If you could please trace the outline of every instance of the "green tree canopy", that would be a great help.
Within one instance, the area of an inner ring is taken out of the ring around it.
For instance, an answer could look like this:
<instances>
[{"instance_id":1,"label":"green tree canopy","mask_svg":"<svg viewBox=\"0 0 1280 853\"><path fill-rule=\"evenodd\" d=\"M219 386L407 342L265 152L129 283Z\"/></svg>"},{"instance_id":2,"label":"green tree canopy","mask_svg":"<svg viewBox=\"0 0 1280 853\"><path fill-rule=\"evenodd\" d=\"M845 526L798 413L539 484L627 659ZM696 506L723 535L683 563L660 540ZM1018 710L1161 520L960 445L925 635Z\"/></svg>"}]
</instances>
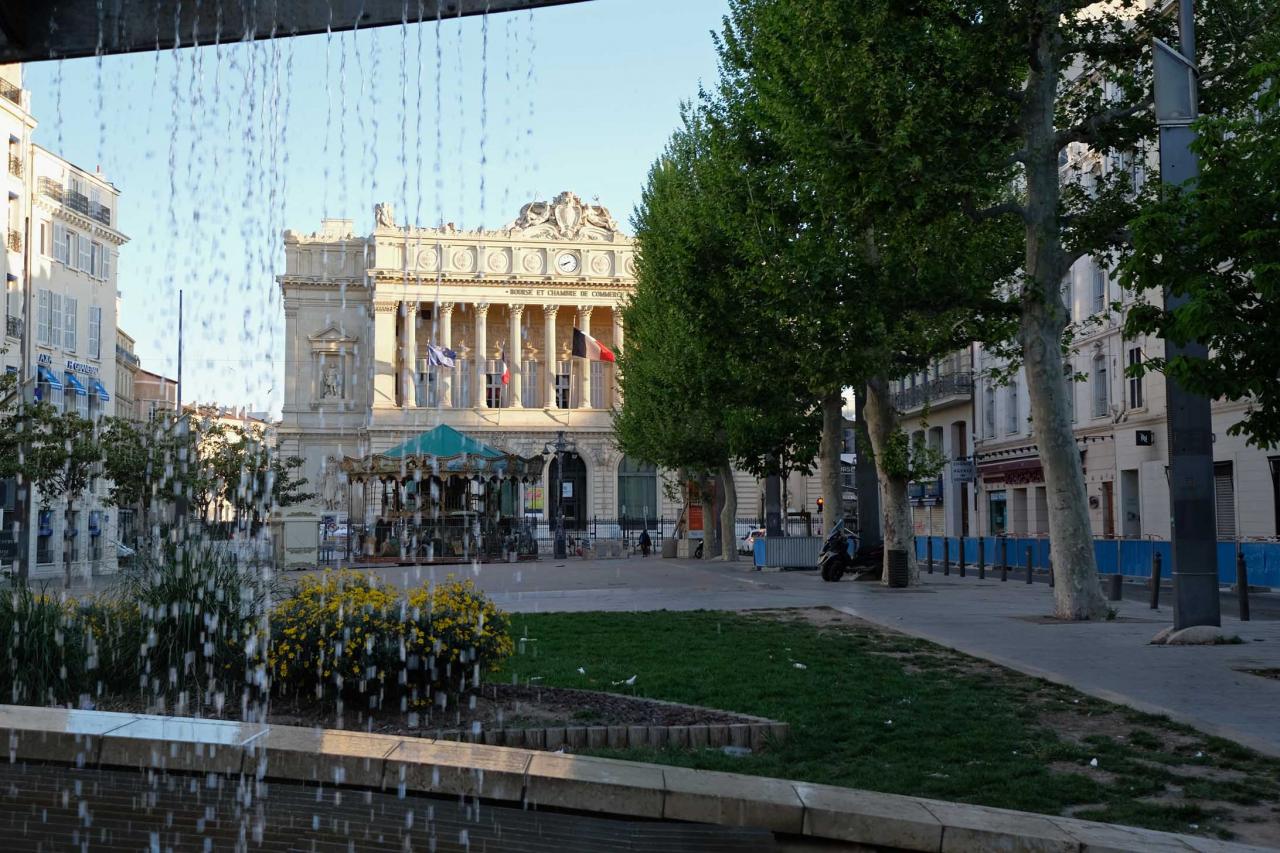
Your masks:
<instances>
[{"instance_id":1,"label":"green tree canopy","mask_svg":"<svg viewBox=\"0 0 1280 853\"><path fill-rule=\"evenodd\" d=\"M1250 402L1243 419L1229 428L1230 433L1246 435L1249 442L1269 449L1280 445L1280 346L1272 330L1280 328L1280 86L1280 38L1271 35L1271 58L1258 64L1249 76L1258 98L1198 122L1201 175L1197 186L1186 193L1171 189L1132 224L1133 250L1123 269L1123 285L1151 299L1133 307L1127 316L1126 336L1153 335L1182 344L1195 339L1209 346L1210 359L1164 358L1158 348L1148 352L1143 368L1167 373L1192 390L1212 398L1246 399ZM1163 286L1189 299L1177 311L1167 312L1152 293Z\"/></svg>"}]
</instances>

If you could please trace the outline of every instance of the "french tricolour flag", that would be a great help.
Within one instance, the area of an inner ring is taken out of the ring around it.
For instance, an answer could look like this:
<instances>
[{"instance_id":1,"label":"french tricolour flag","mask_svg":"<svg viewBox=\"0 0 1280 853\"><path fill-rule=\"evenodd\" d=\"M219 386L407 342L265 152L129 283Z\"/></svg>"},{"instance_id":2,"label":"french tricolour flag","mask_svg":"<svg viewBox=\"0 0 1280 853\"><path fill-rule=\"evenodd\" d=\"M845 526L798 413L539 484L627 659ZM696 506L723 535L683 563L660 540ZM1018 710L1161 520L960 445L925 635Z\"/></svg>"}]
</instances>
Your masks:
<instances>
[{"instance_id":1,"label":"french tricolour flag","mask_svg":"<svg viewBox=\"0 0 1280 853\"><path fill-rule=\"evenodd\" d=\"M510 372L504 348L501 352L501 381L503 385L508 385L510 381Z\"/></svg>"},{"instance_id":2,"label":"french tricolour flag","mask_svg":"<svg viewBox=\"0 0 1280 853\"><path fill-rule=\"evenodd\" d=\"M615 354L607 347L588 334L574 327L573 331L572 356L594 360L616 362Z\"/></svg>"}]
</instances>

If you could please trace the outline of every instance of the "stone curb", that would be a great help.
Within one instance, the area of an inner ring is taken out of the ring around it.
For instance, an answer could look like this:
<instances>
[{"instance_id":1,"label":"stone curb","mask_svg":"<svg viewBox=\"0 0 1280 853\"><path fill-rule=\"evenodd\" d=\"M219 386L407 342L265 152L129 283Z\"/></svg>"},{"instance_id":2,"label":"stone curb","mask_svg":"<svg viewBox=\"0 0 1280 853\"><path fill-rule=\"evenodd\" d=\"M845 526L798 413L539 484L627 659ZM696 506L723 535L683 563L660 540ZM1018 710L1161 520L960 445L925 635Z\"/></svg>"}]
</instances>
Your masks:
<instances>
[{"instance_id":1,"label":"stone curb","mask_svg":"<svg viewBox=\"0 0 1280 853\"><path fill-rule=\"evenodd\" d=\"M1007 810L776 779L472 743L222 721L0 705L0 737L7 736L10 759L191 773L242 774L264 779L351 786L448 797L473 797L594 814L764 828L777 834L787 850L881 849L921 851L1153 851L1214 852L1262 850L1203 838Z\"/></svg>"},{"instance_id":2,"label":"stone curb","mask_svg":"<svg viewBox=\"0 0 1280 853\"><path fill-rule=\"evenodd\" d=\"M421 736L439 740L552 751L591 748L698 748L732 746L761 751L769 741L780 742L789 735L790 724L763 717L662 700L645 698L644 703L692 711L704 711L719 717L733 717L734 723L683 725L573 726L515 729L488 729L477 737L469 729L423 730ZM557 688L557 692L589 695L595 692L570 688ZM593 738L591 732L602 728L606 733ZM691 737L691 729L700 731Z\"/></svg>"}]
</instances>

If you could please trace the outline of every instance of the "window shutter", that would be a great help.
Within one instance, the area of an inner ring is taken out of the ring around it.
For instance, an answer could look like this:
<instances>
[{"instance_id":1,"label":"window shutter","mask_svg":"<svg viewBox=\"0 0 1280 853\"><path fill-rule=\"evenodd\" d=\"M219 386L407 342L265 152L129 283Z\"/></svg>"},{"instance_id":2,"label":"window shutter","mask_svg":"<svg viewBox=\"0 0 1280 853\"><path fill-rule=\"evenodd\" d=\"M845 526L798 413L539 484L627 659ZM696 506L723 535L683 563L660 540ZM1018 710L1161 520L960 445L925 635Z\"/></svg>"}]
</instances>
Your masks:
<instances>
[{"instance_id":1,"label":"window shutter","mask_svg":"<svg viewBox=\"0 0 1280 853\"><path fill-rule=\"evenodd\" d=\"M100 358L101 354L100 348L101 328L101 307L91 306L89 310L89 354L95 358Z\"/></svg>"},{"instance_id":2,"label":"window shutter","mask_svg":"<svg viewBox=\"0 0 1280 853\"><path fill-rule=\"evenodd\" d=\"M1214 462L1214 480L1216 523L1217 537L1221 540L1233 540L1236 534L1234 485L1233 480L1233 463L1229 462Z\"/></svg>"},{"instance_id":3,"label":"window shutter","mask_svg":"<svg viewBox=\"0 0 1280 853\"><path fill-rule=\"evenodd\" d=\"M92 269L91 242L82 235L77 235L77 240L79 248L79 262L78 269L90 273Z\"/></svg>"},{"instance_id":4,"label":"window shutter","mask_svg":"<svg viewBox=\"0 0 1280 853\"><path fill-rule=\"evenodd\" d=\"M62 346L63 336L63 311L61 294L49 292L50 316L50 332L48 344L54 346Z\"/></svg>"},{"instance_id":5,"label":"window shutter","mask_svg":"<svg viewBox=\"0 0 1280 853\"><path fill-rule=\"evenodd\" d=\"M64 348L70 352L75 352L77 341L77 313L78 301L74 298L64 296L64 307L65 311L64 324Z\"/></svg>"},{"instance_id":6,"label":"window shutter","mask_svg":"<svg viewBox=\"0 0 1280 853\"><path fill-rule=\"evenodd\" d=\"M39 291L37 319L37 343L49 345L51 323L50 318L50 291L43 289Z\"/></svg>"}]
</instances>

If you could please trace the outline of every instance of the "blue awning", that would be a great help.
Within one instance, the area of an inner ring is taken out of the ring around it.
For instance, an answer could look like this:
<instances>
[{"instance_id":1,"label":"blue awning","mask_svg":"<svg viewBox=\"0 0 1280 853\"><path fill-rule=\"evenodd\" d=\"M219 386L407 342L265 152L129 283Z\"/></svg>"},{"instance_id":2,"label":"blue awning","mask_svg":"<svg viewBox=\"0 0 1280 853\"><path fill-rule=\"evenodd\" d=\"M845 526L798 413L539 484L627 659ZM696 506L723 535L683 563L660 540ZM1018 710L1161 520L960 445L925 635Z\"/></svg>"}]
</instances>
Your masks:
<instances>
[{"instance_id":1,"label":"blue awning","mask_svg":"<svg viewBox=\"0 0 1280 853\"><path fill-rule=\"evenodd\" d=\"M88 392L75 376L72 372L65 372L66 384L66 391L73 392L79 396L87 396Z\"/></svg>"},{"instance_id":2,"label":"blue awning","mask_svg":"<svg viewBox=\"0 0 1280 853\"><path fill-rule=\"evenodd\" d=\"M45 366L41 365L37 369L38 375L38 381L47 383L55 390L60 390L63 386L62 382L52 370Z\"/></svg>"},{"instance_id":3,"label":"blue awning","mask_svg":"<svg viewBox=\"0 0 1280 853\"><path fill-rule=\"evenodd\" d=\"M98 396L102 402L110 402L110 396L101 381L95 378L92 382L92 389Z\"/></svg>"}]
</instances>

